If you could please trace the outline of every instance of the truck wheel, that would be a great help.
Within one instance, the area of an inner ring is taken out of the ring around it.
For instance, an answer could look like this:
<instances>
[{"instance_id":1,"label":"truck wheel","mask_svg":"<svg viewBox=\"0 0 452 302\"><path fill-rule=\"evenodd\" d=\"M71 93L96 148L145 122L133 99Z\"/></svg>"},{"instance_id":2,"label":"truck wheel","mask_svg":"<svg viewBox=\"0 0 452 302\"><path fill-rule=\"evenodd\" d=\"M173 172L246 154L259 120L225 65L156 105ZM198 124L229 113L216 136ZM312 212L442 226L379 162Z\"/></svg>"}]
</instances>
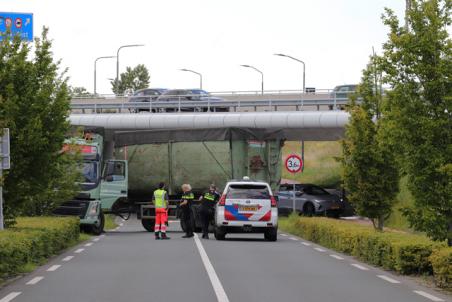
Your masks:
<instances>
[{"instance_id":1,"label":"truck wheel","mask_svg":"<svg viewBox=\"0 0 452 302\"><path fill-rule=\"evenodd\" d=\"M104 230L105 220L104 214L103 214L102 210L101 210L98 217L99 221L99 224L97 225L92 225L91 228L91 232L95 235L101 235Z\"/></svg>"},{"instance_id":2,"label":"truck wheel","mask_svg":"<svg viewBox=\"0 0 452 302\"><path fill-rule=\"evenodd\" d=\"M214 232L214 236L216 240L225 240L226 233L222 231L218 228L215 228Z\"/></svg>"},{"instance_id":3,"label":"truck wheel","mask_svg":"<svg viewBox=\"0 0 452 302\"><path fill-rule=\"evenodd\" d=\"M146 230L146 231L150 232L154 232L155 220L149 219L141 219L142 225Z\"/></svg>"},{"instance_id":4,"label":"truck wheel","mask_svg":"<svg viewBox=\"0 0 452 302\"><path fill-rule=\"evenodd\" d=\"M268 241L277 241L277 230L276 228L273 228L266 230L264 234L264 238Z\"/></svg>"}]
</instances>

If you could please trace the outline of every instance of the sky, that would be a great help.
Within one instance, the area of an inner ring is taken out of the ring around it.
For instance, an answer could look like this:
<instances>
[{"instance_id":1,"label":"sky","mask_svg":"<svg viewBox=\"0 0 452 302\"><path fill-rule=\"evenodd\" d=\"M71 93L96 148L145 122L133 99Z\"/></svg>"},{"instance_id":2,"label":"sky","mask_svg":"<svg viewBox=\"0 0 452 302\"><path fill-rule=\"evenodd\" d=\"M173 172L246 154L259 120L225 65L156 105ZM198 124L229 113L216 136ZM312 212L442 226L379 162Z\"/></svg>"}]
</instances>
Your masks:
<instances>
[{"instance_id":1,"label":"sky","mask_svg":"<svg viewBox=\"0 0 452 302\"><path fill-rule=\"evenodd\" d=\"M198 88L199 76L178 70L184 68L195 70L203 75L203 88L209 91L247 91L260 90L261 81L260 74L251 69L239 66L243 64L251 65L264 72L264 90L298 90L302 88L302 64L273 54L284 53L304 61L306 65L306 86L318 89L330 89L337 85L358 83L374 46L377 53L381 51L382 45L387 39L388 29L382 24L381 16L386 6L392 9L403 20L405 0L162 0L129 0L125 1L105 0L0 0L0 11L34 13L34 35L40 35L43 26L49 27L55 58L62 60L62 66L69 69L70 82L71 86L82 86L92 93L94 84L94 61L97 57L115 55L121 45L144 43L144 47L125 48L120 51L120 72L124 72L126 66L144 65L150 70L151 82L150 87L175 88ZM116 59L98 60L97 69L97 93L112 94L109 79L116 77Z\"/></svg>"}]
</instances>

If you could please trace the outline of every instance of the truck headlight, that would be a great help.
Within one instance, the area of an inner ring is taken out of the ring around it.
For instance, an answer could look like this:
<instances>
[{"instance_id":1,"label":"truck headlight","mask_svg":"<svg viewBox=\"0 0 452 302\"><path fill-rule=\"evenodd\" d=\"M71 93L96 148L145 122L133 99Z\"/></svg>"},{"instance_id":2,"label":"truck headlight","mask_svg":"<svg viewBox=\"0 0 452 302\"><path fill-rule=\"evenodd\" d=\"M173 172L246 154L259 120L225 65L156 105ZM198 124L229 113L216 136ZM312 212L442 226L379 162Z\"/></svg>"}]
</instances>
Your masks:
<instances>
[{"instance_id":1,"label":"truck headlight","mask_svg":"<svg viewBox=\"0 0 452 302\"><path fill-rule=\"evenodd\" d=\"M88 212L88 216L97 216L98 214L98 210L99 202L93 202L90 207L90 208Z\"/></svg>"}]
</instances>

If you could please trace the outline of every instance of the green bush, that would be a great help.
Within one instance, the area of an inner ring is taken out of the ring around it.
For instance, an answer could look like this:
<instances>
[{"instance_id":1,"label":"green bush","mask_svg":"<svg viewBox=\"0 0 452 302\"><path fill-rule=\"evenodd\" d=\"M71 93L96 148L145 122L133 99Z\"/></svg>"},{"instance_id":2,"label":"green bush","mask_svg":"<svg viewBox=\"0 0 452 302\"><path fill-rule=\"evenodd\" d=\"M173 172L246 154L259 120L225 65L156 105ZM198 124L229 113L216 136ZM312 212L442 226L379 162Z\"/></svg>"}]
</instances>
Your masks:
<instances>
[{"instance_id":1,"label":"green bush","mask_svg":"<svg viewBox=\"0 0 452 302\"><path fill-rule=\"evenodd\" d=\"M435 243L424 236L419 235L395 232L375 232L371 226L361 225L351 222L336 220L325 218L300 218L296 216L291 216L290 218L281 220L280 225L282 229L329 248L348 254L352 255L365 262L382 267L386 269L394 270L402 274L432 274L432 263L430 257L433 251L441 247L441 244Z\"/></svg>"},{"instance_id":2,"label":"green bush","mask_svg":"<svg viewBox=\"0 0 452 302\"><path fill-rule=\"evenodd\" d=\"M44 262L44 260L66 248L77 241L79 237L79 223L78 218L71 217L67 218L51 217L29 217L25 218L18 218L15 227L0 232L0 280L17 274L24 271L27 266L34 265L38 265Z\"/></svg>"},{"instance_id":3,"label":"green bush","mask_svg":"<svg viewBox=\"0 0 452 302\"><path fill-rule=\"evenodd\" d=\"M430 260L432 264L435 281L438 287L442 287L448 289L452 289L452 247L448 247L450 248L446 248L434 251L430 257Z\"/></svg>"}]
</instances>

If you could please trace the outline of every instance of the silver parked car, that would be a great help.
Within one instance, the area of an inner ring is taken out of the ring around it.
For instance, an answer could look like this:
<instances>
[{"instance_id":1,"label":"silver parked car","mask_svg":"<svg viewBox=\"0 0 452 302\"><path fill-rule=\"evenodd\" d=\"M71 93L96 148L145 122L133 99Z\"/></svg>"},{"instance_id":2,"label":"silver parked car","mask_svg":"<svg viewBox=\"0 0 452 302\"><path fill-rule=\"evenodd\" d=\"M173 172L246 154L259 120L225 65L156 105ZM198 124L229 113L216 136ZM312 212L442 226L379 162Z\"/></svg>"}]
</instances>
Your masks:
<instances>
[{"instance_id":1,"label":"silver parked car","mask_svg":"<svg viewBox=\"0 0 452 302\"><path fill-rule=\"evenodd\" d=\"M295 184L295 192L293 189L293 184L281 184L277 195L279 200L278 205L279 213L282 215L287 215L291 213L293 209L293 197L295 193L295 209L297 213L309 216L318 215L325 215L337 218L342 214L346 206L345 202L338 196L330 193L321 187L311 184Z\"/></svg>"},{"instance_id":2,"label":"silver parked car","mask_svg":"<svg viewBox=\"0 0 452 302\"><path fill-rule=\"evenodd\" d=\"M149 107L149 103L152 102L156 101L158 97L162 94L167 91L167 89L161 88L144 88L146 89L141 89L136 91L133 95L128 98L128 102L135 103L140 106L140 108L136 108L129 110L132 112L136 112L136 113L140 112L145 111L149 112L150 110L147 108L141 108L144 107ZM146 105L144 104L138 104L141 103L146 103Z\"/></svg>"}]
</instances>

